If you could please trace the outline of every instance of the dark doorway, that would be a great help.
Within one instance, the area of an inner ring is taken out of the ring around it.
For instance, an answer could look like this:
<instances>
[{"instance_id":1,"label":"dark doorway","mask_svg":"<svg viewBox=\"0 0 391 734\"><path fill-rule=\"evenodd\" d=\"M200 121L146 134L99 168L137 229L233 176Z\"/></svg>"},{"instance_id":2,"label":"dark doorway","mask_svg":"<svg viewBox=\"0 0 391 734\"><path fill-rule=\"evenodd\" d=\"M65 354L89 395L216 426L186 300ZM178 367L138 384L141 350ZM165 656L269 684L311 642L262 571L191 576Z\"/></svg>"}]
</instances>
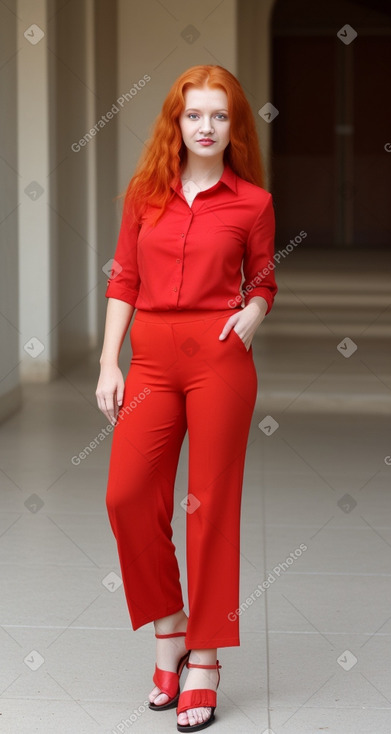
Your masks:
<instances>
[{"instance_id":1,"label":"dark doorway","mask_svg":"<svg viewBox=\"0 0 391 734\"><path fill-rule=\"evenodd\" d=\"M302 229L309 234L303 243L304 247L385 247L391 244L391 97L389 93L389 77L391 65L391 2L359 2L331 0L315 3L308 0L277 0L272 15L272 103L280 113L271 121L271 186L277 213L277 242L287 241Z\"/></svg>"}]
</instances>

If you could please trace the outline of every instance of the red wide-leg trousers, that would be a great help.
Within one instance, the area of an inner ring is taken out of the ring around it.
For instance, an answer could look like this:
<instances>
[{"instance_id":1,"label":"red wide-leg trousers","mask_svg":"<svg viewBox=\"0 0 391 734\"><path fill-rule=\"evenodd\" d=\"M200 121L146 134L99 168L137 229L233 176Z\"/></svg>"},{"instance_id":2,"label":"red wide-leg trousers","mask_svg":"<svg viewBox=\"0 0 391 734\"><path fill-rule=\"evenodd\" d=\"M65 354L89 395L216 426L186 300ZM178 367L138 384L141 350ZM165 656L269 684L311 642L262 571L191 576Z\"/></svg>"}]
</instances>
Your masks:
<instances>
[{"instance_id":1,"label":"red wide-leg trousers","mask_svg":"<svg viewBox=\"0 0 391 734\"><path fill-rule=\"evenodd\" d=\"M130 333L132 357L125 383L124 400L113 431L106 500L110 524L116 539L125 594L133 629L181 610L184 606L171 524L174 506L174 486L181 446L187 429L189 446L188 489L184 490L180 501L186 521L186 552L189 616L185 643L188 649L214 648L239 645L239 617L234 612L239 607L240 537L240 521L242 486L247 440L257 392L257 377L252 354L233 329L222 342L217 338L233 309L221 311L192 310L176 311L137 311Z\"/></svg>"}]
</instances>

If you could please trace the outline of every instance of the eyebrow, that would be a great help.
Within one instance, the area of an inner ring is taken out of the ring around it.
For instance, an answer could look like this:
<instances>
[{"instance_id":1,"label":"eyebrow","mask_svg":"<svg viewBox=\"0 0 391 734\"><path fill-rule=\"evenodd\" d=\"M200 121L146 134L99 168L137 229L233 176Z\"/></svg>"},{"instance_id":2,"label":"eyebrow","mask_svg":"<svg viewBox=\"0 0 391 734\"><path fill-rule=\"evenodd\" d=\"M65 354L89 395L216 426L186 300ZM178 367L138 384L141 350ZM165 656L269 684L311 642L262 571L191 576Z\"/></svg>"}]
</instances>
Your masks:
<instances>
[{"instance_id":1,"label":"eyebrow","mask_svg":"<svg viewBox=\"0 0 391 734\"><path fill-rule=\"evenodd\" d=\"M189 108L185 110L185 112L189 112L191 111L198 112L202 111L196 108ZM221 108L222 109L217 109L213 111L215 112L227 112L228 114L228 110Z\"/></svg>"}]
</instances>

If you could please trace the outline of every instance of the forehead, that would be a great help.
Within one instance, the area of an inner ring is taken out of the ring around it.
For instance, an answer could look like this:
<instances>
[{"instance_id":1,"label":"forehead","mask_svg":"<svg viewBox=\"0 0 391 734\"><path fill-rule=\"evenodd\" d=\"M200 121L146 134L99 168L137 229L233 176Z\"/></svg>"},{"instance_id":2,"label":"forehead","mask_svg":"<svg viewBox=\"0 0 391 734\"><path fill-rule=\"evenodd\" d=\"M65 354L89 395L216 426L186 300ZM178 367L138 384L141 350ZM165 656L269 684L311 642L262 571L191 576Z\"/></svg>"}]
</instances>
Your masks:
<instances>
[{"instance_id":1,"label":"forehead","mask_svg":"<svg viewBox=\"0 0 391 734\"><path fill-rule=\"evenodd\" d=\"M222 88L214 88L204 87L200 88L194 87L190 87L184 92L185 106L189 108L199 109L203 108L208 109L227 108L228 104L227 94Z\"/></svg>"}]
</instances>

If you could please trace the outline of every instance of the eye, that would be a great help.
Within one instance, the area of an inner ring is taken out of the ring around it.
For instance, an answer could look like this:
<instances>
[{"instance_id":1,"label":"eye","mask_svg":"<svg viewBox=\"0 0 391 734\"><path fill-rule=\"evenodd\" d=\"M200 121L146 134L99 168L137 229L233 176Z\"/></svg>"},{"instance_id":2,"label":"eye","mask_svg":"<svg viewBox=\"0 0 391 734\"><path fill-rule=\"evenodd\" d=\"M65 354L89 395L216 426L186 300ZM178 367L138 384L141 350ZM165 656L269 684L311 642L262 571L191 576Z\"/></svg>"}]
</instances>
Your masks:
<instances>
[{"instance_id":1,"label":"eye","mask_svg":"<svg viewBox=\"0 0 391 734\"><path fill-rule=\"evenodd\" d=\"M197 117L197 114L195 113L189 113L188 115L189 119L193 119Z\"/></svg>"},{"instance_id":2,"label":"eye","mask_svg":"<svg viewBox=\"0 0 391 734\"><path fill-rule=\"evenodd\" d=\"M220 118L221 119L226 120L228 116L223 113L217 113L216 117Z\"/></svg>"}]
</instances>

